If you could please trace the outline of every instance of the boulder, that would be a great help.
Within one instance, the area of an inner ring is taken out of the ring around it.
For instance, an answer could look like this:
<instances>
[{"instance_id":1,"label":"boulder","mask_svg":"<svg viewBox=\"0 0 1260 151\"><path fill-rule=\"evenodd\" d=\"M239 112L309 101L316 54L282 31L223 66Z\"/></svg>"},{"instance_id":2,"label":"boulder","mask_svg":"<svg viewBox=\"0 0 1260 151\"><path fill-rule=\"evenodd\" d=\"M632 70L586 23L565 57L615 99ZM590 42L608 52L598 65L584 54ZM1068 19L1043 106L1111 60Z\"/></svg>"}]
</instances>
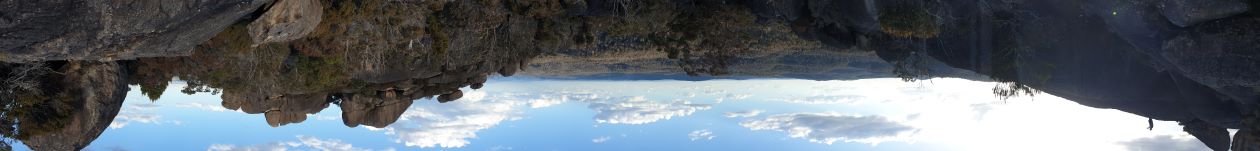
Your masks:
<instances>
[{"instance_id":1,"label":"boulder","mask_svg":"<svg viewBox=\"0 0 1260 151\"><path fill-rule=\"evenodd\" d=\"M254 43L259 44L275 42L287 42L301 38L314 31L319 24L322 18L322 7L318 0L280 0L269 8L263 15L253 22L249 24L249 31Z\"/></svg>"},{"instance_id":2,"label":"boulder","mask_svg":"<svg viewBox=\"0 0 1260 151\"><path fill-rule=\"evenodd\" d=\"M313 114L329 107L328 94L314 94L280 95L274 96L253 92L224 92L221 97L223 100L222 104L226 109L233 110L238 110L250 114L256 114L263 113L268 124L273 127L277 127L289 124L302 122L306 120L308 114Z\"/></svg>"},{"instance_id":3,"label":"boulder","mask_svg":"<svg viewBox=\"0 0 1260 151\"><path fill-rule=\"evenodd\" d=\"M463 94L461 90L455 90L448 94L443 94L438 96L438 100L440 103L444 103L460 99L461 97L462 99Z\"/></svg>"},{"instance_id":4,"label":"boulder","mask_svg":"<svg viewBox=\"0 0 1260 151\"><path fill-rule=\"evenodd\" d=\"M1230 149L1231 141L1230 136L1228 131L1224 128L1209 124L1198 121L1192 121L1190 122L1181 122L1181 125L1184 125L1183 130L1198 139L1207 146L1211 149L1215 151L1227 151Z\"/></svg>"},{"instance_id":5,"label":"boulder","mask_svg":"<svg viewBox=\"0 0 1260 151\"><path fill-rule=\"evenodd\" d=\"M349 127L356 127L359 125L364 125L379 128L383 128L397 121L405 111L409 108L413 101L405 97L399 97L395 95L380 95L385 94L396 93L391 91L386 91L382 93L377 93L381 96L355 95L351 95L342 101L340 105L342 112L343 123Z\"/></svg>"},{"instance_id":6,"label":"boulder","mask_svg":"<svg viewBox=\"0 0 1260 151\"><path fill-rule=\"evenodd\" d=\"M78 109L69 114L69 122L60 129L45 133L32 136L20 140L32 150L81 150L87 146L96 139L107 129L119 112L129 89L125 82L126 76L123 68L116 63L71 63L78 68L72 68L65 72L66 77L63 83L66 88L78 89L67 91L76 96L72 101L76 101L74 108Z\"/></svg>"}]
</instances>

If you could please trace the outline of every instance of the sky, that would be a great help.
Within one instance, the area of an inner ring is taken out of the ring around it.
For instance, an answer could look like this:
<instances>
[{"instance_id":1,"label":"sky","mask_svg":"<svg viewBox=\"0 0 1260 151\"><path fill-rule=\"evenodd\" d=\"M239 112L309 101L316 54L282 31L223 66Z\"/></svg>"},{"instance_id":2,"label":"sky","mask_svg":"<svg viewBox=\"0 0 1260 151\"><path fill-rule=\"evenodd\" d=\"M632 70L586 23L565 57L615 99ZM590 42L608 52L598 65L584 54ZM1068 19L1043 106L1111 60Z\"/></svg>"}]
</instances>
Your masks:
<instances>
[{"instance_id":1,"label":"sky","mask_svg":"<svg viewBox=\"0 0 1260 151\"><path fill-rule=\"evenodd\" d=\"M648 80L636 81L584 80L556 80L517 78L495 78L478 90L466 89L463 99L446 103L425 99L416 101L395 124L380 128L366 126L348 127L341 123L341 111L335 105L308 117L305 122L271 128L261 114L249 114L223 108L217 95L203 94L187 95L179 93L182 83L172 83L160 100L151 101L133 87L115 121L87 150L455 150L490 151L525 150L902 150L1208 150L1205 146L1184 132L1175 122L1156 121L1154 130L1147 130L1147 118L1116 110L1092 108L1046 94L1000 100L991 93L995 83L946 78L906 82L894 78L845 81L825 81L778 79L715 80L701 81Z\"/></svg>"}]
</instances>

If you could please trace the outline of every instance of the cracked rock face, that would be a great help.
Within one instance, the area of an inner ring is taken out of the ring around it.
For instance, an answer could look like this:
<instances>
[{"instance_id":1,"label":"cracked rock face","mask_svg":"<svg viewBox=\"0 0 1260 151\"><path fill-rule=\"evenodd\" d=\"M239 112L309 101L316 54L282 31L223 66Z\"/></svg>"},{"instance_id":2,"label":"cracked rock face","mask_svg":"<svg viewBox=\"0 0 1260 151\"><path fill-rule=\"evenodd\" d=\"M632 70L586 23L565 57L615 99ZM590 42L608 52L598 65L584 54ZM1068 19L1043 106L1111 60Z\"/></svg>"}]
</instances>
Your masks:
<instances>
[{"instance_id":1,"label":"cracked rock face","mask_svg":"<svg viewBox=\"0 0 1260 151\"><path fill-rule=\"evenodd\" d=\"M340 104L344 124L349 127L356 127L359 125L364 125L379 128L383 128L397 121L401 116L411 105L414 102L405 96L400 96L399 92L395 91L383 91L378 93L379 96L355 95L348 95Z\"/></svg>"},{"instance_id":2,"label":"cracked rock face","mask_svg":"<svg viewBox=\"0 0 1260 151\"><path fill-rule=\"evenodd\" d=\"M1198 24L1204 22L1227 17L1246 12L1249 10L1248 4L1242 0L1164 0L1161 4L1161 12L1173 23L1182 27L1186 27Z\"/></svg>"},{"instance_id":3,"label":"cracked rock face","mask_svg":"<svg viewBox=\"0 0 1260 151\"><path fill-rule=\"evenodd\" d=\"M1159 55L1188 77L1206 85L1218 88L1236 86L1251 87L1260 86L1260 68L1260 61L1254 58L1260 55L1254 50L1260 50L1260 44L1256 44L1254 40L1260 37L1260 31L1253 27L1260 26L1260 19L1254 18L1246 18L1244 19L1227 19L1204 23L1165 43L1164 52Z\"/></svg>"},{"instance_id":4,"label":"cracked rock face","mask_svg":"<svg viewBox=\"0 0 1260 151\"><path fill-rule=\"evenodd\" d=\"M286 42L305 37L315 30L322 18L322 6L318 0L281 0L269 8L260 18L249 25L249 32L255 44L269 43L274 42Z\"/></svg>"},{"instance_id":5,"label":"cracked rock face","mask_svg":"<svg viewBox=\"0 0 1260 151\"><path fill-rule=\"evenodd\" d=\"M58 60L93 60L106 61L132 59L140 57L181 56L189 54L194 46L212 37L236 21L272 1L265 0L170 1L164 0L108 1L83 0L0 0L0 61L13 62L24 62Z\"/></svg>"}]
</instances>

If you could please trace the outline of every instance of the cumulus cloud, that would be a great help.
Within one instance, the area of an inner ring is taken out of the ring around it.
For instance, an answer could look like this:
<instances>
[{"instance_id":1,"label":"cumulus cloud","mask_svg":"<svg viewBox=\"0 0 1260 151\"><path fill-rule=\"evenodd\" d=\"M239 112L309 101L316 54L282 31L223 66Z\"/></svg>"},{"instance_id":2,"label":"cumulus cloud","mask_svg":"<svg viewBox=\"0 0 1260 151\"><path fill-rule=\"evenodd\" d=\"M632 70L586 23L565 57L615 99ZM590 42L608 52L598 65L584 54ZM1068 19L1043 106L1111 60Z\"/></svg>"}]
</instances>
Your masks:
<instances>
[{"instance_id":1,"label":"cumulus cloud","mask_svg":"<svg viewBox=\"0 0 1260 151\"><path fill-rule=\"evenodd\" d=\"M403 143L407 146L426 148L436 147L449 148L456 148L463 147L470 143L468 139L477 138L476 133L481 130L493 127L504 121L519 119L518 109L524 105L524 101L513 101L509 99L488 98L484 99L463 100L437 105L427 105L423 104L413 106L404 112L398 123L385 128L386 133L395 136L397 141Z\"/></svg>"},{"instance_id":2,"label":"cumulus cloud","mask_svg":"<svg viewBox=\"0 0 1260 151\"><path fill-rule=\"evenodd\" d=\"M721 103L728 100L743 100L748 98L752 96L751 94L726 94L726 95L716 98L715 103Z\"/></svg>"},{"instance_id":3,"label":"cumulus cloud","mask_svg":"<svg viewBox=\"0 0 1260 151\"><path fill-rule=\"evenodd\" d=\"M811 104L843 104L854 105L864 103L863 101L868 100L866 96L854 95L831 95L829 96L813 96L798 98L793 98L787 99L784 101L790 103Z\"/></svg>"},{"instance_id":4,"label":"cumulus cloud","mask_svg":"<svg viewBox=\"0 0 1260 151\"><path fill-rule=\"evenodd\" d=\"M161 106L160 105L154 104L128 104L126 108L126 109L134 111L143 111L152 110L157 108Z\"/></svg>"},{"instance_id":5,"label":"cumulus cloud","mask_svg":"<svg viewBox=\"0 0 1260 151\"><path fill-rule=\"evenodd\" d=\"M108 127L111 129L115 129L122 128L131 124L132 123L138 123L155 124L159 123L160 116L156 115L144 114L135 114L133 113L129 114L125 114L121 113L116 116L114 122Z\"/></svg>"},{"instance_id":6,"label":"cumulus cloud","mask_svg":"<svg viewBox=\"0 0 1260 151\"><path fill-rule=\"evenodd\" d=\"M1147 151L1152 150L1175 151L1206 151L1211 149L1201 142L1191 136L1185 135L1158 135L1158 136L1139 138L1133 140L1120 142L1119 143L1131 151Z\"/></svg>"},{"instance_id":7,"label":"cumulus cloud","mask_svg":"<svg viewBox=\"0 0 1260 151\"><path fill-rule=\"evenodd\" d=\"M711 108L711 105L703 104L694 104L684 101L676 101L669 103L654 101L648 101L642 96L638 96L621 101L607 102L597 102L591 103L588 107L596 111L595 121L599 123L618 124L643 124L652 123L657 121L670 119L677 116L687 116L699 110L706 110Z\"/></svg>"},{"instance_id":8,"label":"cumulus cloud","mask_svg":"<svg viewBox=\"0 0 1260 151\"><path fill-rule=\"evenodd\" d=\"M174 105L177 107L186 108L197 109L207 111L221 112L232 111L225 108L220 105L213 105L201 103L193 102L181 102Z\"/></svg>"},{"instance_id":9,"label":"cumulus cloud","mask_svg":"<svg viewBox=\"0 0 1260 151\"><path fill-rule=\"evenodd\" d=\"M746 99L752 96L751 94L728 94L724 96L723 97L723 98L733 100L741 100Z\"/></svg>"},{"instance_id":10,"label":"cumulus cloud","mask_svg":"<svg viewBox=\"0 0 1260 151\"><path fill-rule=\"evenodd\" d=\"M529 108L540 108L547 107L556 106L556 104L560 104L565 102L567 101L567 97L562 97L558 99L543 97L545 98L534 99L530 99L529 104Z\"/></svg>"},{"instance_id":11,"label":"cumulus cloud","mask_svg":"<svg viewBox=\"0 0 1260 151\"><path fill-rule=\"evenodd\" d=\"M470 115L463 115L447 118L425 119L423 120L433 122L420 126L410 127L404 126L400 127L388 128L387 130L396 135L400 141L404 142L408 146L427 148L433 147L456 148L462 147L470 143L467 139L477 138L476 132L498 125L501 122L512 118L508 115L496 114L474 114Z\"/></svg>"},{"instance_id":12,"label":"cumulus cloud","mask_svg":"<svg viewBox=\"0 0 1260 151\"><path fill-rule=\"evenodd\" d=\"M756 116L760 114L765 111L759 110L744 110L746 111L727 112L723 113L724 116L729 118L748 117L752 117Z\"/></svg>"},{"instance_id":13,"label":"cumulus cloud","mask_svg":"<svg viewBox=\"0 0 1260 151\"><path fill-rule=\"evenodd\" d=\"M311 150L334 151L370 151L372 150L354 147L352 144L345 143L339 140L333 139L321 139L316 137L304 136L297 136L298 141L287 141L245 146L240 146L229 144L213 144L206 150L213 151L274 151L297 150Z\"/></svg>"},{"instance_id":14,"label":"cumulus cloud","mask_svg":"<svg viewBox=\"0 0 1260 151\"><path fill-rule=\"evenodd\" d=\"M682 92L680 93L681 97L689 98L693 98L697 96L697 93L693 92Z\"/></svg>"},{"instance_id":15,"label":"cumulus cloud","mask_svg":"<svg viewBox=\"0 0 1260 151\"><path fill-rule=\"evenodd\" d=\"M592 142L595 143L603 143L611 139L611 137L607 136L602 136L600 137L599 137L592 139Z\"/></svg>"},{"instance_id":16,"label":"cumulus cloud","mask_svg":"<svg viewBox=\"0 0 1260 151\"><path fill-rule=\"evenodd\" d=\"M711 131L706 129L704 129L700 130L692 131L692 132L688 134L689 138L693 141L704 139L705 140L711 140L715 137Z\"/></svg>"},{"instance_id":17,"label":"cumulus cloud","mask_svg":"<svg viewBox=\"0 0 1260 151\"><path fill-rule=\"evenodd\" d=\"M379 131L395 137L395 141L410 147L431 148L459 148L469 145L471 139L477 138L477 132L497 126L502 122L515 120L523 118L521 113L524 108L541 108L572 101L581 102L600 102L607 99L599 95L588 93L566 92L520 93L487 93L483 91L465 92L465 96L462 100L440 104L426 104L430 102L415 104L402 114L397 122L385 128L367 128L373 131Z\"/></svg>"},{"instance_id":18,"label":"cumulus cloud","mask_svg":"<svg viewBox=\"0 0 1260 151\"><path fill-rule=\"evenodd\" d=\"M362 149L353 147L353 145L346 143L341 142L340 140L330 139L320 139L315 137L303 136L298 136L299 141L301 145L319 150L332 151L350 151L365 150L367 149Z\"/></svg>"},{"instance_id":19,"label":"cumulus cloud","mask_svg":"<svg viewBox=\"0 0 1260 151\"><path fill-rule=\"evenodd\" d=\"M796 138L803 138L816 143L831 144L837 141L865 143L875 145L882 142L889 141L903 140L916 130L916 128L879 116L869 116L847 115L836 113L797 113L793 114L784 114L772 115L764 119L741 122L740 125L753 130L767 130L788 132L789 137Z\"/></svg>"},{"instance_id":20,"label":"cumulus cloud","mask_svg":"<svg viewBox=\"0 0 1260 151\"><path fill-rule=\"evenodd\" d=\"M112 122L109 127L111 129L115 129L122 128L135 123L152 124L161 124L166 123L179 124L182 122L176 121L166 121L161 119L163 118L159 115L148 113L146 111L155 109L160 106L153 104L129 104L122 109Z\"/></svg>"},{"instance_id":21,"label":"cumulus cloud","mask_svg":"<svg viewBox=\"0 0 1260 151\"><path fill-rule=\"evenodd\" d=\"M466 92L462 98L459 100L464 101L474 101L474 102L483 100L484 99L487 97L487 93L484 91L472 91L470 92Z\"/></svg>"}]
</instances>

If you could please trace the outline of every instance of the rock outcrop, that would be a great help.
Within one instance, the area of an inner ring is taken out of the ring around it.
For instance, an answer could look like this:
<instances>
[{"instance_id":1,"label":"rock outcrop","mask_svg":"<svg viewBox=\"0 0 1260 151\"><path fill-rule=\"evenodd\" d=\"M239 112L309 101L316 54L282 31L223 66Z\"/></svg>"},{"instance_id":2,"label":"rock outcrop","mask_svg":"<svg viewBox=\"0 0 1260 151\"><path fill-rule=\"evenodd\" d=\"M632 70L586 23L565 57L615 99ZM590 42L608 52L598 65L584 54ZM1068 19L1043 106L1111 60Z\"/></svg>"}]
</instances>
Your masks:
<instances>
[{"instance_id":1,"label":"rock outcrop","mask_svg":"<svg viewBox=\"0 0 1260 151\"><path fill-rule=\"evenodd\" d=\"M314 31L321 20L323 16L323 7L318 0L280 0L274 4L261 16L249 25L249 31L255 45L258 44L274 42L286 42L306 37L310 33Z\"/></svg>"},{"instance_id":2,"label":"rock outcrop","mask_svg":"<svg viewBox=\"0 0 1260 151\"><path fill-rule=\"evenodd\" d=\"M108 61L146 57L181 56L190 54L193 47L207 40L238 20L270 2L270 0L236 0L190 1L149 0L129 1L62 0L0 0L0 61L13 62L24 62L58 60L89 60Z\"/></svg>"},{"instance_id":3,"label":"rock outcrop","mask_svg":"<svg viewBox=\"0 0 1260 151\"><path fill-rule=\"evenodd\" d=\"M20 140L33 150L80 150L87 146L104 132L113 121L114 117L118 114L129 89L125 83L126 75L123 67L115 63L72 62L65 72L66 78L59 82L68 88L67 92L73 96L69 108L73 108L68 117L68 122L59 129L48 131L43 134L36 134ZM43 110L35 112L57 112L52 110ZM35 124L33 123L21 123L25 124Z\"/></svg>"},{"instance_id":4,"label":"rock outcrop","mask_svg":"<svg viewBox=\"0 0 1260 151\"><path fill-rule=\"evenodd\" d=\"M316 94L282 95L269 96L265 94L244 92L242 93L225 93L220 97L223 99L222 106L228 109L237 110L251 114L264 114L267 123L273 127L278 127L284 125L303 122L307 119L307 115L317 113L329 106L329 100L327 95Z\"/></svg>"},{"instance_id":5,"label":"rock outcrop","mask_svg":"<svg viewBox=\"0 0 1260 151\"><path fill-rule=\"evenodd\" d=\"M1168 18L1172 23L1182 27L1189 27L1200 23L1232 16L1246 12L1250 9L1249 6L1245 0L1161 0L1159 4L1162 14Z\"/></svg>"},{"instance_id":6,"label":"rock outcrop","mask_svg":"<svg viewBox=\"0 0 1260 151\"><path fill-rule=\"evenodd\" d=\"M1255 87L1260 86L1260 59L1256 59L1260 56L1260 44L1256 44L1260 37L1260 22L1260 18L1233 18L1219 20L1201 24L1183 32L1175 38L1166 41L1162 53L1158 53L1158 59L1165 60L1170 63L1173 69L1197 81L1214 88L1231 87Z\"/></svg>"},{"instance_id":7,"label":"rock outcrop","mask_svg":"<svg viewBox=\"0 0 1260 151\"><path fill-rule=\"evenodd\" d=\"M397 91L382 91L373 95L364 95L348 94L343 96L339 105L341 107L343 122L347 127L356 127L359 125L364 125L379 128L383 128L397 121L402 114L410 107L413 102L410 97L403 96L405 92Z\"/></svg>"}]
</instances>

